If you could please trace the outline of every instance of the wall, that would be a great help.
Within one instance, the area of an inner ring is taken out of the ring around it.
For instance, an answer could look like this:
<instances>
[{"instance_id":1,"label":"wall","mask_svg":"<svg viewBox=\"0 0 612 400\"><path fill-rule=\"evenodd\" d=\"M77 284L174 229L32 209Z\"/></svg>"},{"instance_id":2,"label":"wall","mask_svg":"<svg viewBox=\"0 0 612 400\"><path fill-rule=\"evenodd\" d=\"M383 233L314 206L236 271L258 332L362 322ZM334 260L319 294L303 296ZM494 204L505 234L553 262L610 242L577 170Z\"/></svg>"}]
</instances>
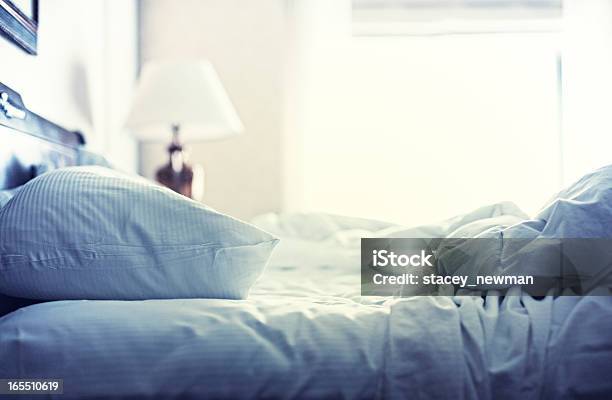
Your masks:
<instances>
[{"instance_id":1,"label":"wall","mask_svg":"<svg viewBox=\"0 0 612 400\"><path fill-rule=\"evenodd\" d=\"M133 141L121 128L129 103L137 65L137 4L135 0L42 0L40 4L39 53L36 57L28 55L3 38L0 42L0 81L21 94L28 108L67 128L81 130L86 136L89 146L94 150L105 153L120 168L134 171L136 164L136 150Z\"/></svg>"},{"instance_id":2,"label":"wall","mask_svg":"<svg viewBox=\"0 0 612 400\"><path fill-rule=\"evenodd\" d=\"M207 58L213 63L245 127L243 135L223 141L188 144L192 162L203 164L206 174L206 191L203 200L210 206L246 220L262 212L277 211L282 207L281 158L283 111L284 27L285 22L283 0L259 0L255 2L242 0L182 0L179 7L175 0L144 0L142 4L141 52L143 61L161 58ZM141 172L152 178L156 168L166 162L165 144L142 144L141 149Z\"/></svg>"}]
</instances>

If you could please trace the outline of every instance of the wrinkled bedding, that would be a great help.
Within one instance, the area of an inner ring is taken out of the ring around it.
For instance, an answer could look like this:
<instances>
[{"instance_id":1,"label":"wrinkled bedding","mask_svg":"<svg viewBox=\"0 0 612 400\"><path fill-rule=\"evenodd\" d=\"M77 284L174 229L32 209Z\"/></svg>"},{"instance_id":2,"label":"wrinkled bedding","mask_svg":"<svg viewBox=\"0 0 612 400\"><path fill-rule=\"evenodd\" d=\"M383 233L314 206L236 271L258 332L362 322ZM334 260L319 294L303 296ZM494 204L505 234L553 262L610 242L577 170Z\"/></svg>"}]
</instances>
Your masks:
<instances>
[{"instance_id":1,"label":"wrinkled bedding","mask_svg":"<svg viewBox=\"0 0 612 400\"><path fill-rule=\"evenodd\" d=\"M490 206L442 223L415 228L407 228L382 222L317 214L265 215L253 221L282 239L265 273L251 291L249 299L237 301L208 299L136 301L58 301L27 306L0 318L0 378L51 377L64 379L64 394L56 398L296 398L396 398L513 399L609 397L612 393L612 296L534 298L513 287L506 297L491 291L486 295L394 298L360 296L359 237L424 237L471 236L493 231L529 228L541 233L608 234L591 226L581 229L568 226L583 223L591 214L588 207L600 207L602 184L598 178L556 198L532 220L509 202ZM611 219L609 210L598 208L595 217Z\"/></svg>"},{"instance_id":2,"label":"wrinkled bedding","mask_svg":"<svg viewBox=\"0 0 612 400\"><path fill-rule=\"evenodd\" d=\"M612 356L609 333L612 328L612 304L607 297L573 297L534 299L530 297L420 297L384 300L377 304L362 304L333 296L318 296L312 299L279 296L242 301L202 300L54 302L27 307L1 319L0 374L4 377L55 377L64 379L64 398L237 398L341 397L346 398L512 398L574 398L578 395L603 397L612 390L609 378Z\"/></svg>"}]
</instances>

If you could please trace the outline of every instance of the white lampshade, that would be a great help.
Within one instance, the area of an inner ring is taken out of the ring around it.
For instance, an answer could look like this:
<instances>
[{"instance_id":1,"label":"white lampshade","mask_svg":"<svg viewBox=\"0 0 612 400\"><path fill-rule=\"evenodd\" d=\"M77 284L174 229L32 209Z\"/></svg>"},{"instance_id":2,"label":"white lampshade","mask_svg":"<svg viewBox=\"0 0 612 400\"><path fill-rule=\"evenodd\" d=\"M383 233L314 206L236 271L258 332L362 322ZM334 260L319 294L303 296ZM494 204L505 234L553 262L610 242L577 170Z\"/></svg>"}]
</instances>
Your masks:
<instances>
[{"instance_id":1,"label":"white lampshade","mask_svg":"<svg viewBox=\"0 0 612 400\"><path fill-rule=\"evenodd\" d=\"M180 126L180 137L182 141L198 141L218 139L238 134L242 131L243 126L213 66L206 60L191 62L178 62L168 61L147 63L143 69L126 125L137 138L146 141L167 141L171 138L173 124Z\"/></svg>"}]
</instances>

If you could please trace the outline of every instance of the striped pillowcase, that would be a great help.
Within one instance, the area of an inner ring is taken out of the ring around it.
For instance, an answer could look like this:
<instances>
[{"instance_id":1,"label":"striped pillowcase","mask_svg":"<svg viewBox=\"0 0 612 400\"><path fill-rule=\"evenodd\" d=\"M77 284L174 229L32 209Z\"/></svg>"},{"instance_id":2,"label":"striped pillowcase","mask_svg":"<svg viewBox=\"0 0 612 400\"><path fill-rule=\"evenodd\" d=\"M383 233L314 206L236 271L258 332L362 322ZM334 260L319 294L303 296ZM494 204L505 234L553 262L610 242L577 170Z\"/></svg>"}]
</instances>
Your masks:
<instances>
[{"instance_id":1,"label":"striped pillowcase","mask_svg":"<svg viewBox=\"0 0 612 400\"><path fill-rule=\"evenodd\" d=\"M13 200L0 210L0 293L16 297L50 300L71 299L119 299L124 300L174 298L216 298L245 299L250 288L263 270L278 240L266 232L141 178L122 174L113 170L97 166L64 168L44 174L26 184Z\"/></svg>"}]
</instances>

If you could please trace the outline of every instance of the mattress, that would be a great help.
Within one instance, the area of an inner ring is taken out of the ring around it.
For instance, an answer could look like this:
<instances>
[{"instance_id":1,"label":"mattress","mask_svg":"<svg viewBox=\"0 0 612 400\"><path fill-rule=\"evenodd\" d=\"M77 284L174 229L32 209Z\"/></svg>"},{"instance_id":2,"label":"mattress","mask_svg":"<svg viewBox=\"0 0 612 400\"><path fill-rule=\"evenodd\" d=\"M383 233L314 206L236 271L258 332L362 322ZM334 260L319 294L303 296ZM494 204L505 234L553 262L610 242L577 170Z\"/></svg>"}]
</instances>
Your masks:
<instances>
[{"instance_id":1,"label":"mattress","mask_svg":"<svg viewBox=\"0 0 612 400\"><path fill-rule=\"evenodd\" d=\"M226 300L204 299L132 301L58 301L27 306L0 318L0 378L55 378L64 380L64 394L57 399L200 398L451 398L514 399L604 396L612 392L609 373L612 369L612 299L608 297L547 297L536 299L515 290L507 296L452 296L396 298L386 297L361 297L358 238L382 231L392 232L398 227L366 221L310 217L301 221L259 220L260 224L284 236L265 274L253 288L248 300Z\"/></svg>"}]
</instances>

